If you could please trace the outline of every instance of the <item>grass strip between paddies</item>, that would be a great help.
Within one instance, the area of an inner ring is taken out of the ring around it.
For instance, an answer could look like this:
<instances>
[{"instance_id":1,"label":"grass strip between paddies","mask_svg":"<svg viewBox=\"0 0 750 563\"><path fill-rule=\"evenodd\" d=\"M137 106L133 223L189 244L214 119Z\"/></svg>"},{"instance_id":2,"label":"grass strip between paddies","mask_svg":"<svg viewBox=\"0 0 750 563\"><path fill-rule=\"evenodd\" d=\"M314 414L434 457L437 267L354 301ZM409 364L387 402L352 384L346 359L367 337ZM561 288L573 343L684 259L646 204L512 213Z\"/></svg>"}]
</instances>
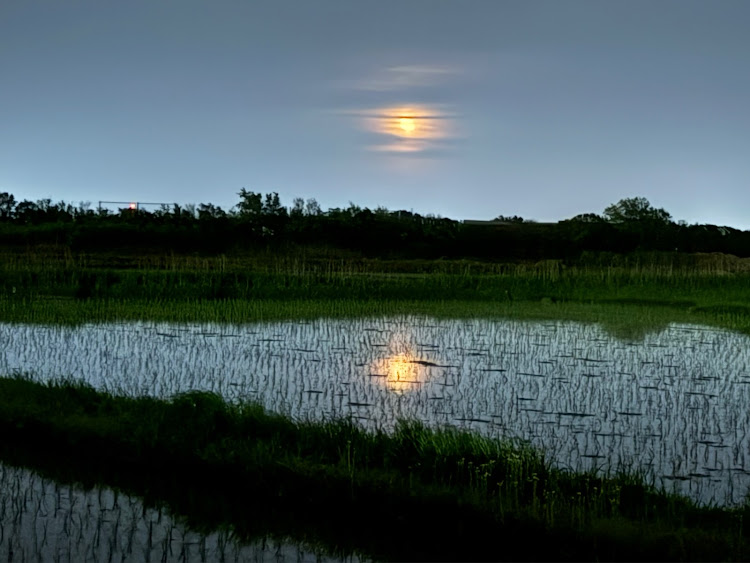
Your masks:
<instances>
[{"instance_id":1,"label":"grass strip between paddies","mask_svg":"<svg viewBox=\"0 0 750 563\"><path fill-rule=\"evenodd\" d=\"M274 534L316 541L337 553L359 552L382 560L540 560L746 560L750 555L747 533L742 524L750 509L702 508L687 500L655 491L636 476L575 474L553 468L540 454L521 443L493 440L457 430L431 430L418 423L402 422L393 433L365 432L347 420L316 423L291 421L250 404L230 405L211 393L192 392L167 400L114 397L77 383L40 384L21 377L0 379L0 454L5 462L28 466L53 478L117 487L168 507L200 530L230 524L240 538Z\"/></svg>"}]
</instances>

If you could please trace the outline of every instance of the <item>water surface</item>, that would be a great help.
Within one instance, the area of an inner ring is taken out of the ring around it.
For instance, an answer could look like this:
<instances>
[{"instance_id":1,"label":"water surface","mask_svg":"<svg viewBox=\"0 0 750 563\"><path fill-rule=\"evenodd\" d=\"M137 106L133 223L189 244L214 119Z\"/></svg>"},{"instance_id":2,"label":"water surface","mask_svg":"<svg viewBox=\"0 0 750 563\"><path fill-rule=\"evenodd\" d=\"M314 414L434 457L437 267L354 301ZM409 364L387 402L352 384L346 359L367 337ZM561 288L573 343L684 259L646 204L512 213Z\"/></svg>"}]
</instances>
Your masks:
<instances>
[{"instance_id":1,"label":"water surface","mask_svg":"<svg viewBox=\"0 0 750 563\"><path fill-rule=\"evenodd\" d=\"M306 563L336 561L293 541L261 540L251 543L241 543L228 529L206 534L194 532L164 509L147 507L137 498L103 487L91 489L58 483L29 470L0 464L0 557L5 561L91 562L95 563L111 561L140 563L146 561L213 562L302 562ZM357 562L358 558L346 558L348 562Z\"/></svg>"},{"instance_id":2,"label":"water surface","mask_svg":"<svg viewBox=\"0 0 750 563\"><path fill-rule=\"evenodd\" d=\"M543 449L558 465L575 469L640 469L660 484L707 503L728 504L742 502L750 484L750 343L747 336L699 326L675 325L637 341L619 340L595 325L566 322L530 322L499 320L437 320L423 316L263 323L245 325L137 323L90 324L76 327L0 324L0 373L25 372L39 380L66 377L86 380L97 388L121 394L167 397L193 389L215 391L230 400L256 400L271 410L304 420L349 416L370 427L390 428L398 418L417 419L433 426L448 425L469 428L489 435L520 437Z\"/></svg>"}]
</instances>

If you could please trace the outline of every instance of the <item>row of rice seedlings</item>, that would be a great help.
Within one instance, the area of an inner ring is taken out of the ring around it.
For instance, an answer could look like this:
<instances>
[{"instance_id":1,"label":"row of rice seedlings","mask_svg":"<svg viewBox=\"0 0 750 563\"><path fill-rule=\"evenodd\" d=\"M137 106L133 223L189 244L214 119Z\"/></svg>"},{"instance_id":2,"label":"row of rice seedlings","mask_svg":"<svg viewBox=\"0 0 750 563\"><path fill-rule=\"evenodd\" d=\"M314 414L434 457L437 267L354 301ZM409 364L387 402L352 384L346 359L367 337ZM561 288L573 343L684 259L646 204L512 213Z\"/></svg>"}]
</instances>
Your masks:
<instances>
[{"instance_id":1,"label":"row of rice seedlings","mask_svg":"<svg viewBox=\"0 0 750 563\"><path fill-rule=\"evenodd\" d=\"M326 557L301 545L288 542L259 540L248 544L241 544L228 528L204 534L190 530L181 520L174 517L165 509L145 506L140 499L105 487L89 488L55 482L29 470L0 463L0 556L9 561L31 562L40 561L184 561L188 562L235 561L326 561Z\"/></svg>"},{"instance_id":2,"label":"row of rice seedlings","mask_svg":"<svg viewBox=\"0 0 750 563\"><path fill-rule=\"evenodd\" d=\"M414 316L233 325L129 323L86 325L75 328L28 325L0 325L0 338L7 345L0 355L0 373L26 372L43 381L66 375L119 395L167 397L190 390L213 391L232 401L256 400L272 410L300 419L350 417L371 428L393 428L398 419L418 420L433 427L458 426L494 436L519 436L548 452L556 464L575 470L638 468L661 484L705 502L721 504L741 502L750 483L750 419L744 406L750 398L750 363L745 336L689 326L674 326L661 333L647 334L642 342L618 341L595 326L555 322L537 323L480 319L443 320Z\"/></svg>"}]
</instances>

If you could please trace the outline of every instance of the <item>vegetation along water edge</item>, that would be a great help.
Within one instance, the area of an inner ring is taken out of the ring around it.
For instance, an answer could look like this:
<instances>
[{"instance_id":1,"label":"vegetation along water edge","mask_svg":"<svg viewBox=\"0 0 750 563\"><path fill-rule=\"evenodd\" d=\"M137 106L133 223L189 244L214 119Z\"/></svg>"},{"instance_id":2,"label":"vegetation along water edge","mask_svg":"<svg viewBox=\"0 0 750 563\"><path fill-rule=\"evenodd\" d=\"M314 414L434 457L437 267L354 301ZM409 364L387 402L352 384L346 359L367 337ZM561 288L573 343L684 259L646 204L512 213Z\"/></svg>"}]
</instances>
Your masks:
<instances>
[{"instance_id":1,"label":"vegetation along water edge","mask_svg":"<svg viewBox=\"0 0 750 563\"><path fill-rule=\"evenodd\" d=\"M195 391L167 400L115 397L73 381L39 384L19 376L0 379L0 451L5 462L30 467L57 480L114 486L184 516L198 530L230 525L239 537L249 539L271 533L316 542L339 554L356 552L380 560L702 560L746 560L750 555L745 518L750 515L748 507L723 508L699 506L686 499L655 490L636 474L599 475L573 473L553 467L542 455L520 442L493 440L453 429L431 430L418 423L402 422L394 432L365 432L347 419L313 423L288 420L252 404L228 404L216 395Z\"/></svg>"}]
</instances>

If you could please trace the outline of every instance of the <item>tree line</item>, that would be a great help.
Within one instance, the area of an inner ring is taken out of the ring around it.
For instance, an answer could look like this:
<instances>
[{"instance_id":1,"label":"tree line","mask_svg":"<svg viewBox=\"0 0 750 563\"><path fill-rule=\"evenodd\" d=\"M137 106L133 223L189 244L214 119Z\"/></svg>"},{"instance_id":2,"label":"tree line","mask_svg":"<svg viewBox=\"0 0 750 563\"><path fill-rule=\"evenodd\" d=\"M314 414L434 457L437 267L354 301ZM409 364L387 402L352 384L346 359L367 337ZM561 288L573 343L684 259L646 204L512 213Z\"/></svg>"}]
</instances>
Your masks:
<instances>
[{"instance_id":1,"label":"tree line","mask_svg":"<svg viewBox=\"0 0 750 563\"><path fill-rule=\"evenodd\" d=\"M50 199L17 201L11 193L0 193L0 245L63 244L75 251L139 249L180 252L221 253L261 248L281 250L297 246L320 246L356 252L363 256L386 258L469 258L499 260L575 259L592 253L673 252L722 252L744 257L750 255L750 232L726 227L675 222L666 210L654 207L643 197L626 198L605 208L602 214L585 213L557 223L538 223L515 216L500 216L489 222L465 222L403 210L371 209L350 203L349 207L323 210L315 199L295 198L291 206L283 206L277 193L257 193L242 188L238 203L228 211L209 203L163 206L154 210L123 208L116 211L92 208L90 204L53 203Z\"/></svg>"}]
</instances>

